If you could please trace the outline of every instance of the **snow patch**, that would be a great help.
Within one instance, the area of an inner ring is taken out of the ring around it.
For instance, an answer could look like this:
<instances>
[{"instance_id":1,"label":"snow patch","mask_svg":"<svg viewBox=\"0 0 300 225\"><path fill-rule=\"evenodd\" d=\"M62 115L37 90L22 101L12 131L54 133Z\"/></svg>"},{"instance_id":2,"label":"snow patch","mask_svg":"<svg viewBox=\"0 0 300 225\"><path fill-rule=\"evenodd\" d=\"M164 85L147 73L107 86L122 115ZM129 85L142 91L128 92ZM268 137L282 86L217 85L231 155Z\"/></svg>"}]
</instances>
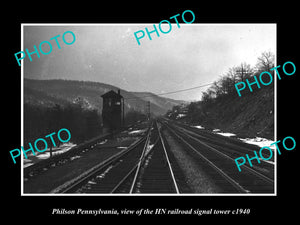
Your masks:
<instances>
[{"instance_id":1,"label":"snow patch","mask_svg":"<svg viewBox=\"0 0 300 225\"><path fill-rule=\"evenodd\" d=\"M24 167L23 168L29 167L30 166L34 164L35 163L28 163L24 164Z\"/></svg>"},{"instance_id":2,"label":"snow patch","mask_svg":"<svg viewBox=\"0 0 300 225\"><path fill-rule=\"evenodd\" d=\"M25 168L34 164L32 161L33 160L27 159L24 158L23 164L24 162L24 168Z\"/></svg>"},{"instance_id":3,"label":"snow patch","mask_svg":"<svg viewBox=\"0 0 300 225\"><path fill-rule=\"evenodd\" d=\"M275 165L275 162L269 160L265 160L259 157L259 159L265 162L270 164Z\"/></svg>"},{"instance_id":4,"label":"snow patch","mask_svg":"<svg viewBox=\"0 0 300 225\"><path fill-rule=\"evenodd\" d=\"M145 132L145 130L135 130L128 133L129 134L139 134Z\"/></svg>"},{"instance_id":5,"label":"snow patch","mask_svg":"<svg viewBox=\"0 0 300 225\"><path fill-rule=\"evenodd\" d=\"M95 181L91 180L92 181L88 181L88 184L93 184L91 185L97 184Z\"/></svg>"},{"instance_id":6,"label":"snow patch","mask_svg":"<svg viewBox=\"0 0 300 225\"><path fill-rule=\"evenodd\" d=\"M101 143L97 143L100 145L104 144L108 141L107 140L106 138L105 140L100 142Z\"/></svg>"},{"instance_id":7,"label":"snow patch","mask_svg":"<svg viewBox=\"0 0 300 225\"><path fill-rule=\"evenodd\" d=\"M195 126L192 126L192 127L200 129L205 129L203 126L199 125Z\"/></svg>"},{"instance_id":8,"label":"snow patch","mask_svg":"<svg viewBox=\"0 0 300 225\"><path fill-rule=\"evenodd\" d=\"M65 143L61 145L58 147L53 147L52 149L52 153L53 157L55 155L61 154L68 151L75 146L77 145L72 143L68 142L70 143ZM45 159L50 158L50 150L48 147L47 150L45 152L39 153L35 155L31 154L30 157L35 157L41 160ZM25 159L24 157L24 162L23 160L24 166L29 166L27 165L29 161L28 160L30 159Z\"/></svg>"},{"instance_id":9,"label":"snow patch","mask_svg":"<svg viewBox=\"0 0 300 225\"><path fill-rule=\"evenodd\" d=\"M82 157L78 155L74 156L70 158L71 161Z\"/></svg>"},{"instance_id":10,"label":"snow patch","mask_svg":"<svg viewBox=\"0 0 300 225\"><path fill-rule=\"evenodd\" d=\"M231 133L227 133L217 132L217 134L224 136L231 137L232 136L236 136L236 134Z\"/></svg>"},{"instance_id":11,"label":"snow patch","mask_svg":"<svg viewBox=\"0 0 300 225\"><path fill-rule=\"evenodd\" d=\"M213 129L213 132L220 135L228 137L235 136L237 135L232 133L226 132L221 132L221 130L219 129Z\"/></svg>"},{"instance_id":12,"label":"snow patch","mask_svg":"<svg viewBox=\"0 0 300 225\"><path fill-rule=\"evenodd\" d=\"M148 144L148 145L145 151L145 155L146 155L150 152L154 145L155 144Z\"/></svg>"},{"instance_id":13,"label":"snow patch","mask_svg":"<svg viewBox=\"0 0 300 225\"><path fill-rule=\"evenodd\" d=\"M179 114L176 116L176 120L177 119L181 118L186 117L186 114Z\"/></svg>"},{"instance_id":14,"label":"snow patch","mask_svg":"<svg viewBox=\"0 0 300 225\"><path fill-rule=\"evenodd\" d=\"M46 153L41 153L38 155L35 156L39 159L46 159L50 157L50 153L48 152L44 152Z\"/></svg>"},{"instance_id":15,"label":"snow patch","mask_svg":"<svg viewBox=\"0 0 300 225\"><path fill-rule=\"evenodd\" d=\"M276 146L275 145L269 146L275 141L264 138L260 137L256 137L254 138L240 138L240 140L246 143L256 145L262 148L263 147L267 146L271 148L273 150L275 150Z\"/></svg>"}]
</instances>

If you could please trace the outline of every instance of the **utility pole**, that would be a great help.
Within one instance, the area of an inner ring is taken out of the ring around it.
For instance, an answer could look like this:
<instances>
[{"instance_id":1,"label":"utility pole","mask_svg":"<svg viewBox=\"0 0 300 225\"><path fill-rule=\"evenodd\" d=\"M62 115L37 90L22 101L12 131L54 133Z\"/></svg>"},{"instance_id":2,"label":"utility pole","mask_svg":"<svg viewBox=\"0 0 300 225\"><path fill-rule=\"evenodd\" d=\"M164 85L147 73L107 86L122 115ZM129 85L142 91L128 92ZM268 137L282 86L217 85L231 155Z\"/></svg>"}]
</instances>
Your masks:
<instances>
[{"instance_id":1,"label":"utility pole","mask_svg":"<svg viewBox=\"0 0 300 225\"><path fill-rule=\"evenodd\" d=\"M241 65L241 70L238 70L235 72L240 73L241 73L241 81L244 82L244 76L243 65Z\"/></svg>"},{"instance_id":2,"label":"utility pole","mask_svg":"<svg viewBox=\"0 0 300 225\"><path fill-rule=\"evenodd\" d=\"M147 101L147 107L146 111L148 118L149 121L150 119L150 101Z\"/></svg>"},{"instance_id":3,"label":"utility pole","mask_svg":"<svg viewBox=\"0 0 300 225\"><path fill-rule=\"evenodd\" d=\"M125 126L125 112L124 108L125 102L123 101L125 101L123 97L122 99L122 124L124 128Z\"/></svg>"}]
</instances>

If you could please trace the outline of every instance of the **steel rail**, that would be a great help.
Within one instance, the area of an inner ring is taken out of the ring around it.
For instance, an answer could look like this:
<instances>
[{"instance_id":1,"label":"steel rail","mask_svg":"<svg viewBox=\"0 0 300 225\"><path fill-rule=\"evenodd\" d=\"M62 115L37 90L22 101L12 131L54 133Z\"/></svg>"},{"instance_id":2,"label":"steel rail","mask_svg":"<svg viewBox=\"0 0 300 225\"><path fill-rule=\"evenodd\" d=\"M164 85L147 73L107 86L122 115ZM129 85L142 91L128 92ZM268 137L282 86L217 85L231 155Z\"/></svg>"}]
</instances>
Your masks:
<instances>
[{"instance_id":1,"label":"steel rail","mask_svg":"<svg viewBox=\"0 0 300 225\"><path fill-rule=\"evenodd\" d=\"M148 146L148 143L146 147L146 142L143 150L144 156L140 158L138 162L136 164L123 178L112 190L111 193L115 193L118 188L125 182L132 173L136 170L134 178L131 185L130 184L130 189L129 193L133 194L134 187L136 183L139 171L137 173L137 168L140 164L140 167L142 162L145 158L148 154L149 155L152 150L152 148L149 152L145 153L147 152L144 153L144 149L146 152L146 150ZM154 146L158 142L159 138L155 141ZM138 169L140 170L140 168ZM150 140L150 137L149 138Z\"/></svg>"},{"instance_id":2,"label":"steel rail","mask_svg":"<svg viewBox=\"0 0 300 225\"><path fill-rule=\"evenodd\" d=\"M173 124L172 126L176 127L180 130L182 130L193 135L198 137L199 138L204 139L211 142L212 134L206 133L204 134L207 136L204 136L194 131L187 129L189 128L183 127L177 124ZM213 141L219 145L222 144L225 146L237 148L236 144L232 144L234 143L218 140L215 140ZM238 148L250 153L253 153L253 150L251 150L248 148L242 146L238 146ZM239 155L243 156L245 155L241 152L235 150L231 150L235 153ZM267 156L267 154L263 153L264 156ZM220 136L219 134L214 134L212 135L216 135ZM222 136L221 138L225 139L226 138ZM233 141L237 142L236 140ZM208 137L209 136L211 137Z\"/></svg>"},{"instance_id":3,"label":"steel rail","mask_svg":"<svg viewBox=\"0 0 300 225\"><path fill-rule=\"evenodd\" d=\"M164 150L165 158L166 158L170 173L172 178L173 184L177 194L181 193L179 191L179 190L174 174L169 158L167 153L163 138L162 137L160 129L158 127L158 131L161 142Z\"/></svg>"},{"instance_id":4,"label":"steel rail","mask_svg":"<svg viewBox=\"0 0 300 225\"><path fill-rule=\"evenodd\" d=\"M153 125L153 121L150 127L147 136L143 151L138 163L135 175L133 180L131 186L129 193L132 194L134 188L136 183L138 174L139 174L142 162L144 158L145 152L148 147L150 138L151 130Z\"/></svg>"},{"instance_id":5,"label":"steel rail","mask_svg":"<svg viewBox=\"0 0 300 225\"><path fill-rule=\"evenodd\" d=\"M148 136L144 136L130 146L126 149L122 151L117 153L100 163L96 166L91 169L91 171L86 171L88 172L83 173L84 175L77 176L80 178L75 178L75 180L73 181L69 181L72 182L60 191L60 193L67 193L71 191L77 187L80 186L92 177L93 177L102 170L115 162L133 150L142 143L144 142L147 137ZM63 186L65 185L60 185Z\"/></svg>"},{"instance_id":6,"label":"steel rail","mask_svg":"<svg viewBox=\"0 0 300 225\"><path fill-rule=\"evenodd\" d=\"M188 137L203 145L208 148L212 150L218 154L221 155L226 158L234 162L235 165L235 159L234 159L228 155L207 144L200 140L181 130L178 132L181 132ZM274 183L274 181L268 177L251 168L247 165L243 165L243 167L251 173L262 179L267 182L273 185Z\"/></svg>"},{"instance_id":7,"label":"steel rail","mask_svg":"<svg viewBox=\"0 0 300 225\"><path fill-rule=\"evenodd\" d=\"M237 182L224 172L221 169L208 159L202 154L198 151L190 144L175 132L174 129L170 128L170 126L168 125L166 125L171 132L179 139L183 142L192 150L204 160L217 172L227 180L238 192L243 193L248 193L250 192L243 187Z\"/></svg>"},{"instance_id":8,"label":"steel rail","mask_svg":"<svg viewBox=\"0 0 300 225\"><path fill-rule=\"evenodd\" d=\"M135 190L138 179L143 179L143 175L141 178L140 176L142 167L143 169L144 164L143 164L146 158L153 150L159 141L161 142L162 146L162 154L163 154L168 166L168 172L170 179L171 177L171 182L173 187L172 189L178 194L180 193L175 177L166 149L160 130L157 125L158 125L156 121L155 123L157 128L158 134L158 136L156 140L153 145L152 149L146 153L146 149L148 148L150 140L151 135L150 133L148 139L146 142L144 150L142 155L137 166L129 173L127 175L118 185L118 186L125 181L130 174L135 170L135 175L133 180L131 186L129 193L131 194L135 192ZM152 161L150 161L150 163L155 163ZM114 191L116 190L115 188Z\"/></svg>"}]
</instances>

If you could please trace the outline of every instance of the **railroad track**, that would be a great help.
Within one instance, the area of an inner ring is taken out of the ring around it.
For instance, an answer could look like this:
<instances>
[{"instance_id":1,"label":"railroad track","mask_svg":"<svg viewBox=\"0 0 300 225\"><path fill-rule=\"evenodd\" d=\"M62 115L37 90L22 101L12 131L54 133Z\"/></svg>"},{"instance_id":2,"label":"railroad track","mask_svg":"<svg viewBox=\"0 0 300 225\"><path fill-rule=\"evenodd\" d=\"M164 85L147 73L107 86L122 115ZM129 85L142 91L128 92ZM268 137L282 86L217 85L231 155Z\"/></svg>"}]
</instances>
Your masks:
<instances>
[{"instance_id":1,"label":"railroad track","mask_svg":"<svg viewBox=\"0 0 300 225\"><path fill-rule=\"evenodd\" d=\"M234 139L229 138L218 134L213 134L210 132L204 130L200 130L197 128L191 127L187 125L179 123L176 123L172 125L175 126L180 129L182 129L191 134L196 136L201 139L211 144L225 146L231 149L232 150L228 152L234 153L238 155L243 155L248 153L248 154L253 152L253 150L260 150L257 146L241 142L241 141ZM268 157L268 154L263 154L264 156Z\"/></svg>"},{"instance_id":2,"label":"railroad track","mask_svg":"<svg viewBox=\"0 0 300 225\"><path fill-rule=\"evenodd\" d=\"M206 171L226 192L237 193L274 193L274 184L273 177L262 172L258 168L255 169L245 165L243 167L243 172L239 172L236 167L234 160L235 159L234 155L238 154L237 147L238 146L232 147L233 143L223 143L219 140L214 141L209 135L202 136L192 131L193 130L184 129L175 125L170 125L167 120L161 121L164 125L178 141L182 143L194 156L198 158L199 163L206 165ZM243 151L247 151L244 148Z\"/></svg>"},{"instance_id":3,"label":"railroad track","mask_svg":"<svg viewBox=\"0 0 300 225\"><path fill-rule=\"evenodd\" d=\"M135 179L133 183L132 182L131 192L136 193L179 193L179 189L176 180L164 142L163 138L157 123L155 122L154 127L152 134L153 143L151 150L148 151L142 161L141 161L139 169L135 172Z\"/></svg>"},{"instance_id":4,"label":"railroad track","mask_svg":"<svg viewBox=\"0 0 300 225\"><path fill-rule=\"evenodd\" d=\"M179 193L179 191L163 139L156 122L153 122L148 131L146 136L142 138L136 143L125 151L112 157L96 169L82 177L82 178L62 190L61 193L142 193Z\"/></svg>"},{"instance_id":5,"label":"railroad track","mask_svg":"<svg viewBox=\"0 0 300 225\"><path fill-rule=\"evenodd\" d=\"M185 125L181 124L172 124L172 127L182 131L183 132L188 134L199 142L204 143L216 151L215 149L221 149L222 152L232 158L243 157L248 153L249 157L253 156L253 150L259 151L258 147L253 145L247 144L237 140L222 136L217 134L213 134L209 132L200 130L196 128L189 127ZM254 164L252 168L272 180L274 180L274 161L273 159L266 161L261 158L260 164ZM262 154L266 159L270 155L263 153Z\"/></svg>"}]
</instances>

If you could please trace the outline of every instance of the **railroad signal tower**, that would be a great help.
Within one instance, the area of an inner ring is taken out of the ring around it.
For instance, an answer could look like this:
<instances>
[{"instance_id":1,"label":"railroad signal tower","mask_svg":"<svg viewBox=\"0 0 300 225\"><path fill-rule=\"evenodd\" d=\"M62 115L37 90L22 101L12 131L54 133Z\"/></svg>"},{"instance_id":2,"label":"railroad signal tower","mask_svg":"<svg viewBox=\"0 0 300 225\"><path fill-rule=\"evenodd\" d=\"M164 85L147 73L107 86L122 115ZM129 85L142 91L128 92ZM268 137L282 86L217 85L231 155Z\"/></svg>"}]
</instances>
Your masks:
<instances>
[{"instance_id":1,"label":"railroad signal tower","mask_svg":"<svg viewBox=\"0 0 300 225\"><path fill-rule=\"evenodd\" d=\"M124 99L122 95L120 95L120 89L116 92L112 90L100 96L103 98L103 102L102 115L104 129L109 129L107 130L112 131L121 128L124 123Z\"/></svg>"}]
</instances>

